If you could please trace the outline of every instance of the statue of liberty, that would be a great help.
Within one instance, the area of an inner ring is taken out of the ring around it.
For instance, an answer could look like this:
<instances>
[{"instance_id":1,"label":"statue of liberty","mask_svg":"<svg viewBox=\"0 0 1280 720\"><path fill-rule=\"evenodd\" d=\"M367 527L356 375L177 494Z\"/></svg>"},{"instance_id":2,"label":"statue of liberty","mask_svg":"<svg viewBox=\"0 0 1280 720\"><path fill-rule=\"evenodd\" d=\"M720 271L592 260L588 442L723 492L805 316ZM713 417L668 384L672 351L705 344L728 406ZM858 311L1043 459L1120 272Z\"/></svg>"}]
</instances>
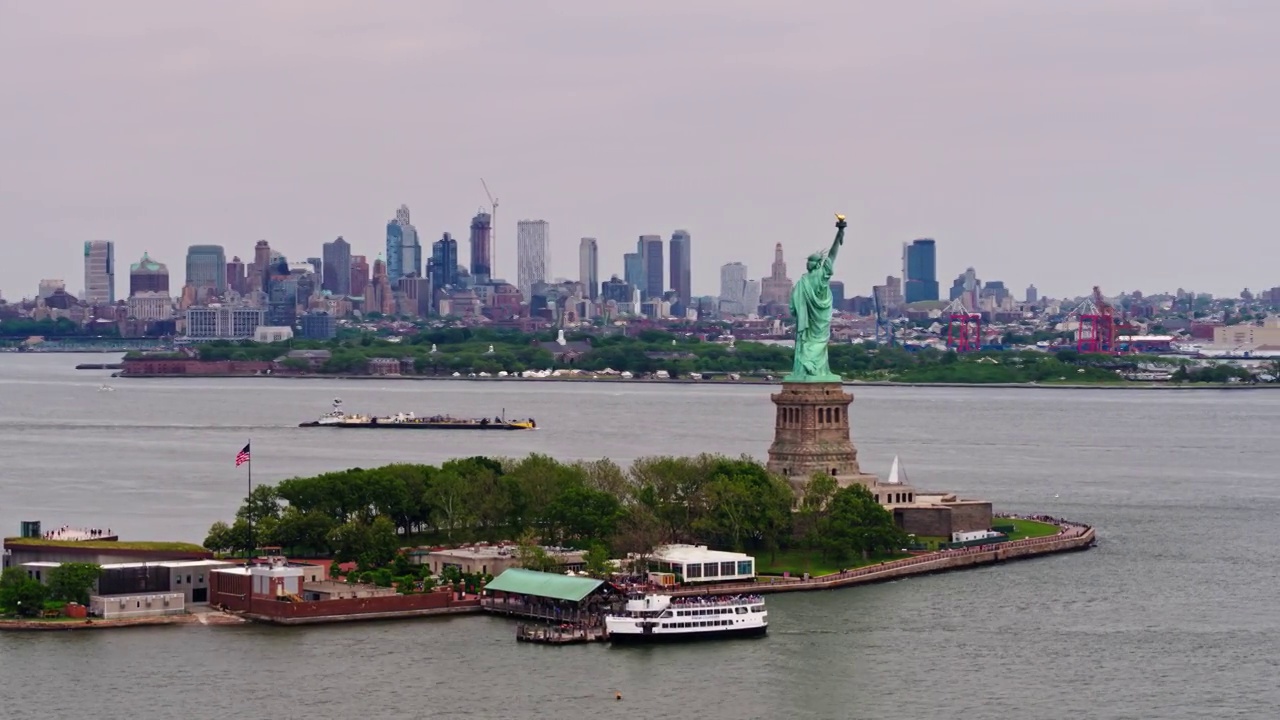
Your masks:
<instances>
[{"instance_id":1,"label":"statue of liberty","mask_svg":"<svg viewBox=\"0 0 1280 720\"><path fill-rule=\"evenodd\" d=\"M795 283L790 300L790 310L795 321L795 343L793 372L784 378L784 382L818 383L823 382L841 382L842 378L830 370L828 359L828 344L830 339L833 302L829 284L838 250L842 246L844 233L847 224L843 215L836 215L836 236L829 250L815 253L808 257L806 273Z\"/></svg>"}]
</instances>

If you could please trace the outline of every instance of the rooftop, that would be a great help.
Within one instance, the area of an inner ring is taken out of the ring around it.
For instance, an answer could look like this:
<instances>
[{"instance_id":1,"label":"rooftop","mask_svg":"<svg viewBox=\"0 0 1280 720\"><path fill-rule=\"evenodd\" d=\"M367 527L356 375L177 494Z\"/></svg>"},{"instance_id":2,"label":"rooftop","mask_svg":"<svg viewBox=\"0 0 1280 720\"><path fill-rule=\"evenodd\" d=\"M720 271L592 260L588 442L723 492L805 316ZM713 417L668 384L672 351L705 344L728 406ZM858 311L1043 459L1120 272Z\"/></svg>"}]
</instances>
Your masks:
<instances>
[{"instance_id":1,"label":"rooftop","mask_svg":"<svg viewBox=\"0 0 1280 720\"><path fill-rule=\"evenodd\" d=\"M443 547L415 550L412 555L440 554L471 559L484 559L504 557L515 557L518 552L518 545L513 544L485 545L478 544L451 548ZM559 557L575 553L581 554L583 551L553 546L544 546L542 549L554 557Z\"/></svg>"},{"instance_id":2,"label":"rooftop","mask_svg":"<svg viewBox=\"0 0 1280 720\"><path fill-rule=\"evenodd\" d=\"M654 558L662 561L679 563L725 561L752 560L752 556L740 553L714 550L710 550L705 546L700 546L681 544L656 547L653 554Z\"/></svg>"},{"instance_id":3,"label":"rooftop","mask_svg":"<svg viewBox=\"0 0 1280 720\"><path fill-rule=\"evenodd\" d=\"M505 571L486 586L486 590L506 592L574 602L579 602L604 585L604 580L555 574L516 568L512 568Z\"/></svg>"},{"instance_id":4,"label":"rooftop","mask_svg":"<svg viewBox=\"0 0 1280 720\"><path fill-rule=\"evenodd\" d=\"M8 537L3 540L4 546L12 548L71 548L88 550L150 552L177 552L198 554L205 557L211 556L210 552L201 546L184 542L125 541L111 540L57 540L38 538Z\"/></svg>"}]
</instances>

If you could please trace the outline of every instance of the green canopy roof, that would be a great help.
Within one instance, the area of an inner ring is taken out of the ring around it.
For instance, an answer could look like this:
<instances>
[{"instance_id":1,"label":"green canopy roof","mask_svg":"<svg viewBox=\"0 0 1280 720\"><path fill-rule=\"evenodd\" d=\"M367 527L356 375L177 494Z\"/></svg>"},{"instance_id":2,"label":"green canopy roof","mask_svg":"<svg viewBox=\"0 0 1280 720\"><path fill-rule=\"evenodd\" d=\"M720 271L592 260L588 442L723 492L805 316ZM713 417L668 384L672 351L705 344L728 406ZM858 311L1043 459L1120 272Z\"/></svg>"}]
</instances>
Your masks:
<instances>
[{"instance_id":1,"label":"green canopy roof","mask_svg":"<svg viewBox=\"0 0 1280 720\"><path fill-rule=\"evenodd\" d=\"M487 590L507 592L575 602L581 601L604 584L602 580L583 577L578 577L514 568L505 571L486 586Z\"/></svg>"}]
</instances>

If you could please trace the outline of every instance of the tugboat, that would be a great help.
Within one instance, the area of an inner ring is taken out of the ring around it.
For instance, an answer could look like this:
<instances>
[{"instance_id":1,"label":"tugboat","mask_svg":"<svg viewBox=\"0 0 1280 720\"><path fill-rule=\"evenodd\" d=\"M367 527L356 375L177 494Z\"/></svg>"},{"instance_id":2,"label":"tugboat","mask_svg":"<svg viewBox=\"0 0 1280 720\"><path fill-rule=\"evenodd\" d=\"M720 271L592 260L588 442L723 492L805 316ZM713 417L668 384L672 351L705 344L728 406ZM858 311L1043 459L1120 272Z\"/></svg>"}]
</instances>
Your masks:
<instances>
[{"instance_id":1,"label":"tugboat","mask_svg":"<svg viewBox=\"0 0 1280 720\"><path fill-rule=\"evenodd\" d=\"M300 423L298 427L322 427L378 429L432 429L455 430L532 430L537 428L536 423L532 418L521 420L509 420L502 416L478 418L457 418L446 415L438 415L427 417L420 417L411 412L385 416L374 416L358 414L347 414L341 408L342 401L335 398L331 411L314 421Z\"/></svg>"},{"instance_id":2,"label":"tugboat","mask_svg":"<svg viewBox=\"0 0 1280 720\"><path fill-rule=\"evenodd\" d=\"M622 611L604 618L609 639L613 642L660 642L727 637L761 636L767 634L768 622L764 601L760 595L743 595L672 597L667 595L634 593L629 595Z\"/></svg>"}]
</instances>

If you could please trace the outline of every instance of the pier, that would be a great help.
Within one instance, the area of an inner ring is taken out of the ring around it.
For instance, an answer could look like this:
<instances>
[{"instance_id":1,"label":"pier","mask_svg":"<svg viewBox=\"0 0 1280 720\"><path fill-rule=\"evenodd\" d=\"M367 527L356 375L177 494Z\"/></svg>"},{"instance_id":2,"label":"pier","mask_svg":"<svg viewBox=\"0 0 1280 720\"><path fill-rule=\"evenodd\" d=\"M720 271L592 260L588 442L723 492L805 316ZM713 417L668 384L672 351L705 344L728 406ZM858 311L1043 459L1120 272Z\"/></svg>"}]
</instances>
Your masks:
<instances>
[{"instance_id":1,"label":"pier","mask_svg":"<svg viewBox=\"0 0 1280 720\"><path fill-rule=\"evenodd\" d=\"M519 623L517 627L517 641L526 642L557 645L576 644L592 642L601 642L607 640L607 634L603 627L590 627L564 624L556 625L534 625Z\"/></svg>"}]
</instances>

